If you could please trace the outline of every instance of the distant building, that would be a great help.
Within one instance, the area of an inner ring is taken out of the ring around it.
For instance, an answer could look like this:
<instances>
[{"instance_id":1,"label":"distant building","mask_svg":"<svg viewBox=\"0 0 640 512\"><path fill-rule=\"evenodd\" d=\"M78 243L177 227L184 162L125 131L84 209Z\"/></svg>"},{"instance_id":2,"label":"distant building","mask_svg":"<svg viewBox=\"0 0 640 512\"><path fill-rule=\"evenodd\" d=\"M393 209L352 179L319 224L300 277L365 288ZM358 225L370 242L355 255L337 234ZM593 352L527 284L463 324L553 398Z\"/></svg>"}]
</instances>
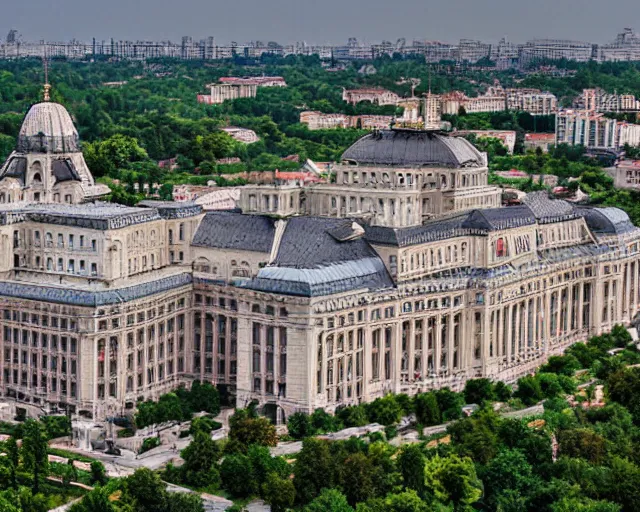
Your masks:
<instances>
[{"instance_id":1,"label":"distant building","mask_svg":"<svg viewBox=\"0 0 640 512\"><path fill-rule=\"evenodd\" d=\"M523 47L520 56L520 64L527 64L533 61L558 60L565 59L580 62L588 62L594 58L594 46L592 43L567 40L553 39L535 39L526 43Z\"/></svg>"},{"instance_id":2,"label":"distant building","mask_svg":"<svg viewBox=\"0 0 640 512\"><path fill-rule=\"evenodd\" d=\"M600 149L609 149L618 150L626 144L633 146L640 146L640 125L622 122L606 117L602 114L584 110L566 110L558 113L556 117L556 144L582 145L587 148Z\"/></svg>"},{"instance_id":3,"label":"distant building","mask_svg":"<svg viewBox=\"0 0 640 512\"><path fill-rule=\"evenodd\" d=\"M220 104L226 101L241 98L252 98L256 96L258 87L286 87L286 83L282 77L266 76L260 77L223 77L219 79L219 83L211 84L207 85L210 91L209 95L198 95L197 99L199 103L212 104Z\"/></svg>"},{"instance_id":4,"label":"distant building","mask_svg":"<svg viewBox=\"0 0 640 512\"><path fill-rule=\"evenodd\" d=\"M623 94L621 95L608 93L602 89L598 88L594 89L584 89L582 95L578 96L574 102L574 108L581 109L597 112L636 112L640 111L640 101L636 99L634 95L630 94Z\"/></svg>"},{"instance_id":5,"label":"distant building","mask_svg":"<svg viewBox=\"0 0 640 512\"><path fill-rule=\"evenodd\" d=\"M555 144L555 133L527 133L525 135L524 146L525 150L536 150L539 146L543 152L548 152L550 146Z\"/></svg>"},{"instance_id":6,"label":"distant building","mask_svg":"<svg viewBox=\"0 0 640 512\"><path fill-rule=\"evenodd\" d=\"M219 79L219 83L233 85L254 85L258 87L286 87L287 85L283 77L275 76L259 76L257 77L223 77Z\"/></svg>"},{"instance_id":7,"label":"distant building","mask_svg":"<svg viewBox=\"0 0 640 512\"><path fill-rule=\"evenodd\" d=\"M462 107L466 113L498 112L506 110L506 98L502 95L485 95L471 98L459 91L454 91L440 95L442 114L457 115Z\"/></svg>"},{"instance_id":8,"label":"distant building","mask_svg":"<svg viewBox=\"0 0 640 512\"><path fill-rule=\"evenodd\" d=\"M347 114L335 113L326 114L318 111L305 111L300 113L300 123L308 126L309 130L334 129L338 128L387 129L391 126L394 121L394 116L368 115L356 115L352 116Z\"/></svg>"},{"instance_id":9,"label":"distant building","mask_svg":"<svg viewBox=\"0 0 640 512\"><path fill-rule=\"evenodd\" d=\"M228 134L237 141L249 144L256 142L260 140L256 133L252 130L244 128L234 127L226 127L220 129Z\"/></svg>"},{"instance_id":10,"label":"distant building","mask_svg":"<svg viewBox=\"0 0 640 512\"><path fill-rule=\"evenodd\" d=\"M215 186L174 185L173 190L173 200L179 202L192 202L201 206L203 210L231 210L236 208L240 195L240 187L229 187L219 188Z\"/></svg>"},{"instance_id":11,"label":"distant building","mask_svg":"<svg viewBox=\"0 0 640 512\"><path fill-rule=\"evenodd\" d=\"M532 115L550 115L555 113L558 108L558 102L556 96L551 93L533 89L505 89L507 110L526 112Z\"/></svg>"},{"instance_id":12,"label":"distant building","mask_svg":"<svg viewBox=\"0 0 640 512\"><path fill-rule=\"evenodd\" d=\"M479 138L495 138L500 140L507 149L510 154L513 154L516 140L516 132L507 130L462 130L453 133L454 136L464 136L472 134Z\"/></svg>"},{"instance_id":13,"label":"distant building","mask_svg":"<svg viewBox=\"0 0 640 512\"><path fill-rule=\"evenodd\" d=\"M395 105L400 101L400 97L397 94L385 89L379 88L360 88L351 90L343 89L343 100L348 103L355 104L365 101L379 105Z\"/></svg>"}]
</instances>

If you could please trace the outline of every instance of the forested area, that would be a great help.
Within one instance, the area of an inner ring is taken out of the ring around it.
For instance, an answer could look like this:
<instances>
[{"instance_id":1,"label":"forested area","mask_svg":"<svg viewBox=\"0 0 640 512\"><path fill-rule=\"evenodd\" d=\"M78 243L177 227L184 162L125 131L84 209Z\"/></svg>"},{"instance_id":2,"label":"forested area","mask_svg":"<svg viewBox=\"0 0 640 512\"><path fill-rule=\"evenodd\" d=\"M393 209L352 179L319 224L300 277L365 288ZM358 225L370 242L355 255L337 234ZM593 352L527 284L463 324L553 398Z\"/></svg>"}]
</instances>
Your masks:
<instances>
[{"instance_id":1,"label":"forested area","mask_svg":"<svg viewBox=\"0 0 640 512\"><path fill-rule=\"evenodd\" d=\"M296 57L278 58L267 56L260 60L248 61L239 58L234 61L215 63L162 60L144 62L70 62L54 59L50 64L50 81L53 85L52 100L62 103L71 113L84 143L84 154L94 175L113 187L112 200L132 204L142 198L134 193L134 185L187 183L204 184L212 180L222 185L244 182L222 177L248 170L295 169L299 164L281 158L293 155L318 161L336 161L345 149L365 133L356 129L311 131L298 123L300 110L355 114L394 114L395 107L366 104L350 105L342 101L342 87L382 86L404 96L412 94L408 77L420 80L414 92L419 96L430 88L435 94L459 89L469 95L481 93L497 79L505 86L536 87L550 90L561 97L573 98L585 87L601 86L612 92L639 94L640 72L637 64L624 63L576 65L564 63L578 68L575 76L556 78L541 75L519 76L512 71L488 72L472 68L460 69L444 64L429 66L416 59L385 58L374 61L375 75L358 74L361 63L355 62L338 71L327 71L317 57ZM23 117L30 105L41 100L43 66L39 60L0 61L0 158L4 159L12 150ZM206 85L223 76L264 75L282 75L289 86L285 88L259 88L257 98L236 100L219 105L197 104L196 95L205 92ZM455 129L511 129L517 132L516 152L522 152L524 132L553 131L553 117L536 117L523 113L498 113L448 117ZM240 126L254 130L261 140L249 145L240 143L218 129L224 126ZM157 161L177 157L178 169L169 171L158 167ZM228 165L216 161L231 157L239 157L240 163ZM160 194L168 197L170 188L165 187Z\"/></svg>"}]
</instances>

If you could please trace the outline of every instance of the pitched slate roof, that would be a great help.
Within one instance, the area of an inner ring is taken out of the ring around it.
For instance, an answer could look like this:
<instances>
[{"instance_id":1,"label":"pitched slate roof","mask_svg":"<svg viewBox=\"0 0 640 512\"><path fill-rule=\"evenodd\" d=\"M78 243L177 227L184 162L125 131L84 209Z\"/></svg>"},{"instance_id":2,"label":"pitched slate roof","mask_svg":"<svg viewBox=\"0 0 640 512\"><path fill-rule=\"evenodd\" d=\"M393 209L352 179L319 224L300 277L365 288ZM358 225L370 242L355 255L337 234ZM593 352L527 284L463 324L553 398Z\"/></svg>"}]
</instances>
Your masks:
<instances>
[{"instance_id":1,"label":"pitched slate roof","mask_svg":"<svg viewBox=\"0 0 640 512\"><path fill-rule=\"evenodd\" d=\"M246 250L270 254L275 234L275 219L266 216L248 215L232 212L208 212L202 220L195 234L192 245L206 247L228 249Z\"/></svg>"},{"instance_id":2,"label":"pitched slate roof","mask_svg":"<svg viewBox=\"0 0 640 512\"><path fill-rule=\"evenodd\" d=\"M571 219L577 216L572 205L566 201L562 200L554 200L550 199L546 191L540 191L527 194L523 199L523 203L529 207L537 220L543 223L554 222Z\"/></svg>"},{"instance_id":3,"label":"pitched slate roof","mask_svg":"<svg viewBox=\"0 0 640 512\"><path fill-rule=\"evenodd\" d=\"M380 226L373 226L365 225L366 238L370 243L378 245L388 245L402 247L408 246L473 234L477 233L477 229L462 227L469 215L468 212L454 217L430 222L422 225L404 228L396 228Z\"/></svg>"},{"instance_id":4,"label":"pitched slate roof","mask_svg":"<svg viewBox=\"0 0 640 512\"><path fill-rule=\"evenodd\" d=\"M484 157L475 147L464 138L450 137L441 133L430 131L400 130L385 130L369 134L360 139L344 152L342 160L362 164L404 166L428 166L452 168L484 166Z\"/></svg>"},{"instance_id":5,"label":"pitched slate roof","mask_svg":"<svg viewBox=\"0 0 640 512\"><path fill-rule=\"evenodd\" d=\"M529 207L525 205L518 205L509 207L495 208L475 210L471 212L468 218L463 222L462 227L479 229L488 231L492 231L510 229L527 225L531 225L536 223L535 216Z\"/></svg>"},{"instance_id":6,"label":"pitched slate roof","mask_svg":"<svg viewBox=\"0 0 640 512\"><path fill-rule=\"evenodd\" d=\"M382 261L373 248L362 237L341 241L333 236L344 229L345 223L344 219L334 219L315 217L295 217L288 220L281 239L276 256L271 264L261 269L257 277L241 285L250 288L277 293L306 296L328 295L358 289L392 287L393 283Z\"/></svg>"}]
</instances>

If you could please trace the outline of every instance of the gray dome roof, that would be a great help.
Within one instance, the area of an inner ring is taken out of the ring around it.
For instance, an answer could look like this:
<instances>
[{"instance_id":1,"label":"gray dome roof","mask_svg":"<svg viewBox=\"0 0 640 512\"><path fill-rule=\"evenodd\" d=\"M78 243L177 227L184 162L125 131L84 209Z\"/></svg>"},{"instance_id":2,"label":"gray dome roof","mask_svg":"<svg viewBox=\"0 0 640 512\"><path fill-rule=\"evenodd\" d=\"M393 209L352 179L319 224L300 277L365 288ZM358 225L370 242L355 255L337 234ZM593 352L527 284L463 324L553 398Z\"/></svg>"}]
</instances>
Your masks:
<instances>
[{"instance_id":1,"label":"gray dome roof","mask_svg":"<svg viewBox=\"0 0 640 512\"><path fill-rule=\"evenodd\" d=\"M638 228L634 226L626 212L616 207L606 207L602 208L590 207L576 207L577 214L585 218L587 224L591 230L598 234L615 234L619 235L633 231Z\"/></svg>"},{"instance_id":2,"label":"gray dome roof","mask_svg":"<svg viewBox=\"0 0 640 512\"><path fill-rule=\"evenodd\" d=\"M56 153L75 152L79 151L79 137L72 120L66 108L59 104L50 102L44 102L33 105L25 116L18 138L17 151L24 153L39 152L49 152Z\"/></svg>"},{"instance_id":3,"label":"gray dome roof","mask_svg":"<svg viewBox=\"0 0 640 512\"><path fill-rule=\"evenodd\" d=\"M344 152L341 160L354 162L358 164L401 166L426 166L456 168L465 167L482 167L486 165L484 156L469 142L465 139L460 137L450 137L442 133L430 131L398 130L385 130L369 134L360 139Z\"/></svg>"}]
</instances>

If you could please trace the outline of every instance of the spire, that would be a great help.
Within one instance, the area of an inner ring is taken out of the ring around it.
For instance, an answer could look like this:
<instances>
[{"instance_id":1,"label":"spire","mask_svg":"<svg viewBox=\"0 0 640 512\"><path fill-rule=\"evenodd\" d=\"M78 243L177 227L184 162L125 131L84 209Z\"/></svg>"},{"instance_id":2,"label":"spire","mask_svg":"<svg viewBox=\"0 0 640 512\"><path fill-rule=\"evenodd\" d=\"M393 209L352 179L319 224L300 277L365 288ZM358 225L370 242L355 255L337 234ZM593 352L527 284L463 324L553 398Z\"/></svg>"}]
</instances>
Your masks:
<instances>
[{"instance_id":1,"label":"spire","mask_svg":"<svg viewBox=\"0 0 640 512\"><path fill-rule=\"evenodd\" d=\"M43 57L44 75L43 98L44 101L46 102L50 101L50 94L51 86L48 80L48 64L46 56L46 49Z\"/></svg>"}]
</instances>

